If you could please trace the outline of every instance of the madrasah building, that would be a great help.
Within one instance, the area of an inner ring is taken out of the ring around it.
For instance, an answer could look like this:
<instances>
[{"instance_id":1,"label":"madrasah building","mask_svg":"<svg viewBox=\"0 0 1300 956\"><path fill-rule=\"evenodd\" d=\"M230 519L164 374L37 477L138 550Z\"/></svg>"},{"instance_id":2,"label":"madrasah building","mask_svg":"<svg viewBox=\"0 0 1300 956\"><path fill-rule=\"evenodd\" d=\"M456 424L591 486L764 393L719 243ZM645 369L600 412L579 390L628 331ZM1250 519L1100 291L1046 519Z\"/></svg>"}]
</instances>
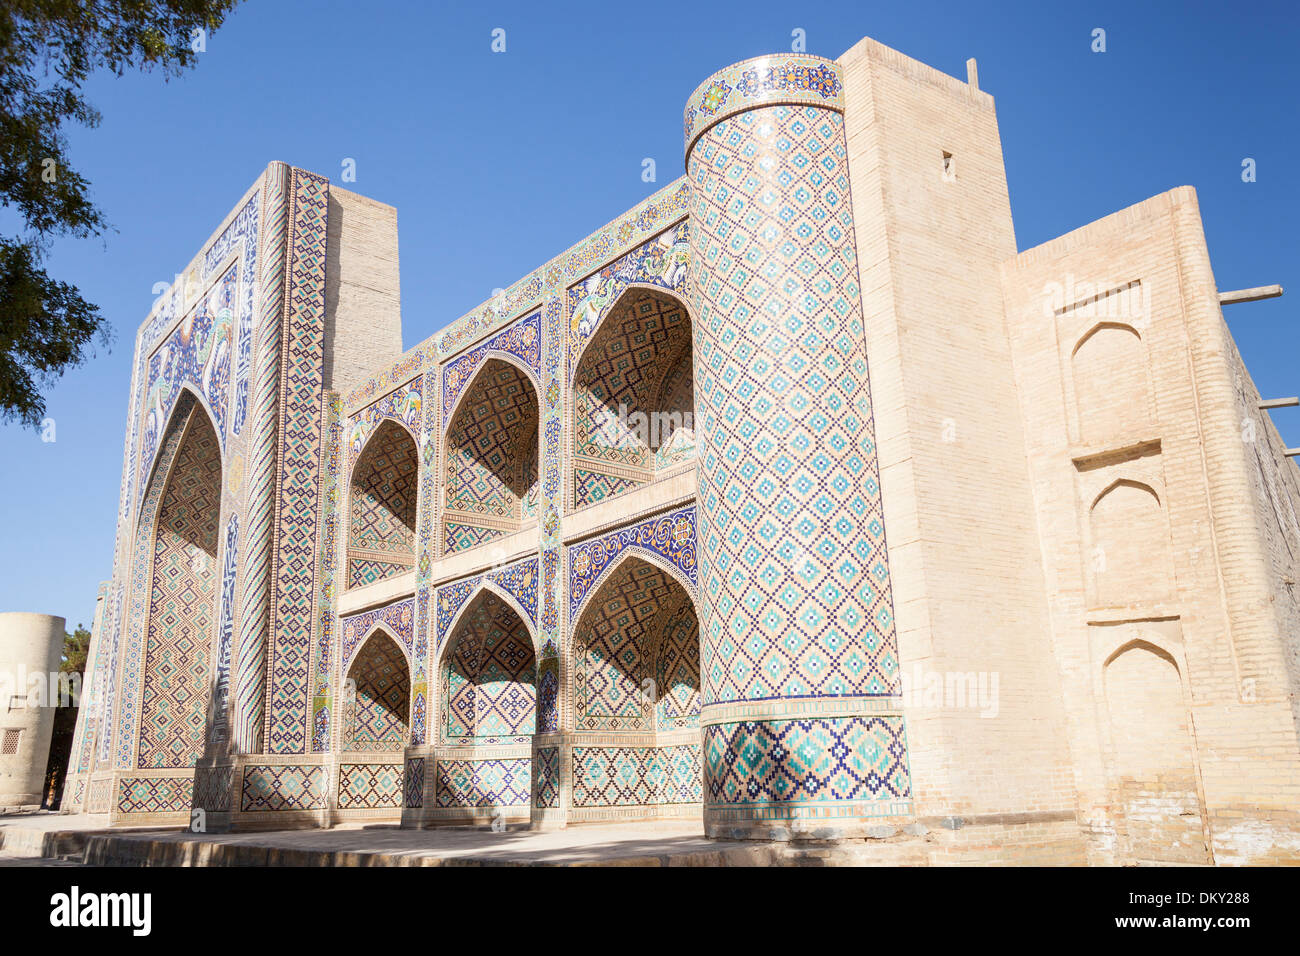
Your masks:
<instances>
[{"instance_id":1,"label":"madrasah building","mask_svg":"<svg viewBox=\"0 0 1300 956\"><path fill-rule=\"evenodd\" d=\"M416 828L499 821L538 828L668 818L696 820L716 839L864 840L884 862L1253 863L1300 862L1300 478L1225 324L1221 307L1281 291L1217 289L1194 189L1180 186L1026 251L1017 247L992 96L866 38L835 61L795 53L744 61L708 77L685 102L683 176L418 345L402 351L396 211L303 169L271 162L155 305L136 335L112 576L101 588L65 806L118 824L185 825L200 811L208 829L285 829L370 821Z\"/></svg>"}]
</instances>

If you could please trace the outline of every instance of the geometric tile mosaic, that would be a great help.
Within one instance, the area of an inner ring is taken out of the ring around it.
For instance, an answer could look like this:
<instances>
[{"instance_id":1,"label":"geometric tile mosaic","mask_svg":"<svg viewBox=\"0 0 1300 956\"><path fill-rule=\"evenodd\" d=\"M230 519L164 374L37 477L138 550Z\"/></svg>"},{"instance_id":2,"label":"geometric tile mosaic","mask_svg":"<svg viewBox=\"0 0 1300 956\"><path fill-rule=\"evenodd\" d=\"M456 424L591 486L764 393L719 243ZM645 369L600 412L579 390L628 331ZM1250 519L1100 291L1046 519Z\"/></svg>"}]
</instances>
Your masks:
<instances>
[{"instance_id":1,"label":"geometric tile mosaic","mask_svg":"<svg viewBox=\"0 0 1300 956\"><path fill-rule=\"evenodd\" d=\"M531 785L531 758L519 758L474 760L441 759L436 762L435 807L442 808L481 807L493 806L514 807L529 805Z\"/></svg>"},{"instance_id":2,"label":"geometric tile mosaic","mask_svg":"<svg viewBox=\"0 0 1300 956\"><path fill-rule=\"evenodd\" d=\"M461 580L439 588L437 593L435 650L440 651L447 639L453 619L484 581L491 582L515 599L524 612L529 623L536 627L537 617L538 587L537 558L528 558L487 574Z\"/></svg>"},{"instance_id":3,"label":"geometric tile mosaic","mask_svg":"<svg viewBox=\"0 0 1300 956\"><path fill-rule=\"evenodd\" d=\"M515 356L533 371L534 375L540 377L541 329L541 312L534 312L470 351L447 364L443 371L443 420L449 420L452 410L466 385L474 376L480 364L488 352L504 352Z\"/></svg>"},{"instance_id":4,"label":"geometric tile mosaic","mask_svg":"<svg viewBox=\"0 0 1300 956\"><path fill-rule=\"evenodd\" d=\"M310 810L321 806L325 792L324 768L319 766L301 766L297 765L279 766L251 765L245 767L241 791L241 809L246 812Z\"/></svg>"},{"instance_id":5,"label":"geometric tile mosaic","mask_svg":"<svg viewBox=\"0 0 1300 956\"><path fill-rule=\"evenodd\" d=\"M415 563L415 547L418 457L414 440L400 424L386 419L378 426L356 461L351 480L351 512L348 544L349 588L411 571Z\"/></svg>"},{"instance_id":6,"label":"geometric tile mosaic","mask_svg":"<svg viewBox=\"0 0 1300 956\"><path fill-rule=\"evenodd\" d=\"M406 744L410 701L410 672L406 656L384 630L373 632L358 653L347 674L349 685L346 716L343 749L351 751L401 751Z\"/></svg>"},{"instance_id":7,"label":"geometric tile mosaic","mask_svg":"<svg viewBox=\"0 0 1300 956\"><path fill-rule=\"evenodd\" d=\"M664 559L679 572L693 594L696 582L696 543L695 506L691 505L610 533L602 537L569 548L569 577L570 621L576 622L581 607L591 587L626 549L635 548Z\"/></svg>"},{"instance_id":8,"label":"geometric tile mosaic","mask_svg":"<svg viewBox=\"0 0 1300 956\"><path fill-rule=\"evenodd\" d=\"M773 721L745 721L707 726L704 730L705 757L708 767L708 804L816 803L821 802L909 800L911 787L902 717L848 717Z\"/></svg>"},{"instance_id":9,"label":"geometric tile mosaic","mask_svg":"<svg viewBox=\"0 0 1300 956\"><path fill-rule=\"evenodd\" d=\"M531 735L535 727L536 699L536 668L531 633L512 607L492 591L483 589L462 615L446 652L442 678L443 740L450 742L478 742Z\"/></svg>"},{"instance_id":10,"label":"geometric tile mosaic","mask_svg":"<svg viewBox=\"0 0 1300 956\"><path fill-rule=\"evenodd\" d=\"M710 597L703 618L705 703L772 698L896 694L898 669L857 278L842 115L816 107L768 106L726 118L699 135L690 159L694 256L709 277L695 289L700 503L701 582ZM791 295L768 275L799 276L799 294ZM752 165L761 154L773 169L759 176Z\"/></svg>"},{"instance_id":11,"label":"geometric tile mosaic","mask_svg":"<svg viewBox=\"0 0 1300 956\"><path fill-rule=\"evenodd\" d=\"M267 654L269 706L266 716L265 746L271 754L301 754L307 751L312 731L310 726L309 673L315 609L321 455L323 435L322 394L326 307L326 262L329 183L326 179L295 168L293 175L290 251L285 297L289 305L284 332L286 366L280 369L279 467L275 495L280 504L275 543L273 614L275 632L269 636Z\"/></svg>"},{"instance_id":12,"label":"geometric tile mosaic","mask_svg":"<svg viewBox=\"0 0 1300 956\"><path fill-rule=\"evenodd\" d=\"M661 748L649 747L575 747L573 752L574 770L573 802L575 807L644 806L666 804L701 803L701 762L699 745L687 744Z\"/></svg>"},{"instance_id":13,"label":"geometric tile mosaic","mask_svg":"<svg viewBox=\"0 0 1300 956\"><path fill-rule=\"evenodd\" d=\"M338 809L359 809L398 808L402 807L403 787L403 767L399 764L342 764L339 769Z\"/></svg>"},{"instance_id":14,"label":"geometric tile mosaic","mask_svg":"<svg viewBox=\"0 0 1300 956\"><path fill-rule=\"evenodd\" d=\"M570 321L569 336L568 369L572 373L586 345L596 332L606 313L627 287L633 283L683 293L686 289L690 259L689 224L682 220L570 287L568 292Z\"/></svg>"},{"instance_id":15,"label":"geometric tile mosaic","mask_svg":"<svg viewBox=\"0 0 1300 956\"><path fill-rule=\"evenodd\" d=\"M534 803L535 808L542 809L556 808L559 804L560 788L560 764L558 747L543 747L536 750L536 785Z\"/></svg>"},{"instance_id":16,"label":"geometric tile mosaic","mask_svg":"<svg viewBox=\"0 0 1300 956\"><path fill-rule=\"evenodd\" d=\"M233 264L208 294L200 298L194 309L149 359L138 488L142 489L153 463L153 452L182 385L187 385L204 397L214 419L215 433L224 446L228 395L231 375L234 299L238 283L238 269Z\"/></svg>"},{"instance_id":17,"label":"geometric tile mosaic","mask_svg":"<svg viewBox=\"0 0 1300 956\"><path fill-rule=\"evenodd\" d=\"M401 422L414 433L418 433L420 426L422 401L421 380L417 377L363 409L349 416L347 422L347 444L350 462L354 462L365 447L370 437L386 419L393 419Z\"/></svg>"},{"instance_id":18,"label":"geometric tile mosaic","mask_svg":"<svg viewBox=\"0 0 1300 956\"><path fill-rule=\"evenodd\" d=\"M538 447L539 406L535 386L524 371L501 358L484 361L465 390L447 432L445 478L445 507L460 526L483 526L493 529L516 530L522 518L536 513L539 490ZM463 534L454 543L449 536L447 551L454 551L468 540Z\"/></svg>"},{"instance_id":19,"label":"geometric tile mosaic","mask_svg":"<svg viewBox=\"0 0 1300 956\"><path fill-rule=\"evenodd\" d=\"M637 557L622 563L592 597L586 613L575 625L574 704L578 730L652 730L655 682L665 619L684 606L689 609L692 601L680 584L660 567Z\"/></svg>"},{"instance_id":20,"label":"geometric tile mosaic","mask_svg":"<svg viewBox=\"0 0 1300 956\"><path fill-rule=\"evenodd\" d=\"M188 777L146 778L123 778L119 783L119 792L116 810L122 813L143 813L186 812L190 811L193 788L193 779Z\"/></svg>"},{"instance_id":21,"label":"geometric tile mosaic","mask_svg":"<svg viewBox=\"0 0 1300 956\"><path fill-rule=\"evenodd\" d=\"M215 629L217 579L218 517L221 499L221 459L217 437L208 416L197 406L170 473L158 518L145 657L138 766L142 768L193 767L204 746L211 645Z\"/></svg>"},{"instance_id":22,"label":"geometric tile mosaic","mask_svg":"<svg viewBox=\"0 0 1300 956\"><path fill-rule=\"evenodd\" d=\"M410 808L422 808L424 801L424 790L426 761L424 757L413 757L406 760L404 778L404 806Z\"/></svg>"},{"instance_id":23,"label":"geometric tile mosaic","mask_svg":"<svg viewBox=\"0 0 1300 956\"><path fill-rule=\"evenodd\" d=\"M636 470L642 483L652 475L660 449L676 448L665 456L665 463L681 460L692 446L691 439L677 433L693 428L690 320L684 305L672 296L636 287L623 296L606 315L584 351L574 379L574 436L575 468L599 474L618 468ZM575 506L580 507L612 492L588 476L575 485ZM625 473L620 477L625 486L632 476Z\"/></svg>"},{"instance_id":24,"label":"geometric tile mosaic","mask_svg":"<svg viewBox=\"0 0 1300 956\"><path fill-rule=\"evenodd\" d=\"M382 623L406 650L408 655L412 653L414 636L414 597L341 619L342 640L341 659L345 670L351 662L353 653L375 624Z\"/></svg>"}]
</instances>

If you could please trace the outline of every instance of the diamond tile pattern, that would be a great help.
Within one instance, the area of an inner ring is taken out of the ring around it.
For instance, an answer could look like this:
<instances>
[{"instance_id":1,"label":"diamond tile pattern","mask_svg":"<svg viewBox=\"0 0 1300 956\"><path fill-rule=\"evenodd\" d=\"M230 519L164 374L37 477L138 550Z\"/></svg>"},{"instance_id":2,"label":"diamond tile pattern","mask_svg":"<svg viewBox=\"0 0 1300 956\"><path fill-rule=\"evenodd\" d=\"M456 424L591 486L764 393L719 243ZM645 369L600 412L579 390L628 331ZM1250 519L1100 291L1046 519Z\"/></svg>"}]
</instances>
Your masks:
<instances>
[{"instance_id":1,"label":"diamond tile pattern","mask_svg":"<svg viewBox=\"0 0 1300 956\"><path fill-rule=\"evenodd\" d=\"M203 750L211 651L216 613L218 525L221 489L221 459L217 436L207 415L196 408L170 473L158 518L148 623L138 765L142 768L191 768Z\"/></svg>"},{"instance_id":2,"label":"diamond tile pattern","mask_svg":"<svg viewBox=\"0 0 1300 956\"><path fill-rule=\"evenodd\" d=\"M699 657L698 628L693 602L682 586L658 566L634 557L619 567L593 595L574 632L579 657L575 669L575 709L579 729L632 730L672 729L699 725Z\"/></svg>"},{"instance_id":3,"label":"diamond tile pattern","mask_svg":"<svg viewBox=\"0 0 1300 956\"><path fill-rule=\"evenodd\" d=\"M699 745L688 744L662 748L646 747L574 747L574 800L575 807L638 806L701 802L701 759Z\"/></svg>"},{"instance_id":4,"label":"diamond tile pattern","mask_svg":"<svg viewBox=\"0 0 1300 956\"><path fill-rule=\"evenodd\" d=\"M816 107L771 106L752 110L721 121L701 135L689 159L695 280L698 434L700 445L700 530L706 703L772 698L892 694L898 691L898 669L851 218L847 161L841 114Z\"/></svg>"},{"instance_id":5,"label":"diamond tile pattern","mask_svg":"<svg viewBox=\"0 0 1300 956\"><path fill-rule=\"evenodd\" d=\"M586 472L598 472L601 463L649 470L640 482L625 476L611 477L605 485L589 476L575 484L575 505L582 506L645 481L656 464L655 451L671 442L675 423L680 429L684 413L693 413L690 318L683 304L670 294L636 288L625 294L603 319L587 347L575 375L575 452L586 459ZM660 404L666 401L676 402L671 406Z\"/></svg>"},{"instance_id":6,"label":"diamond tile pattern","mask_svg":"<svg viewBox=\"0 0 1300 956\"><path fill-rule=\"evenodd\" d=\"M398 764L342 764L339 771L338 809L356 809L401 808L403 795L403 766Z\"/></svg>"},{"instance_id":7,"label":"diamond tile pattern","mask_svg":"<svg viewBox=\"0 0 1300 956\"><path fill-rule=\"evenodd\" d=\"M349 586L354 587L401 574L414 568L418 458L415 443L408 432L395 422L386 420L377 429L356 462L352 478L348 574Z\"/></svg>"},{"instance_id":8,"label":"diamond tile pattern","mask_svg":"<svg viewBox=\"0 0 1300 956\"><path fill-rule=\"evenodd\" d=\"M355 682L355 699L348 702L349 712L345 718L344 750L401 751L406 743L408 724L410 692L410 675L406 659L397 643L383 631L375 631L362 647L348 672L348 678Z\"/></svg>"},{"instance_id":9,"label":"diamond tile pattern","mask_svg":"<svg viewBox=\"0 0 1300 956\"><path fill-rule=\"evenodd\" d=\"M472 527L472 517L507 519L517 524L526 512L535 515L538 492L538 434L539 406L536 390L523 371L501 359L486 360L469 385L447 433L446 484L446 508L457 513L459 525ZM480 542L472 536L452 533L448 528L447 551L456 551Z\"/></svg>"},{"instance_id":10,"label":"diamond tile pattern","mask_svg":"<svg viewBox=\"0 0 1300 956\"><path fill-rule=\"evenodd\" d=\"M534 734L536 707L536 666L533 647L528 630L513 608L492 591L482 590L459 619L449 650L444 686L445 739L450 742L472 742L476 739L521 736Z\"/></svg>"}]
</instances>

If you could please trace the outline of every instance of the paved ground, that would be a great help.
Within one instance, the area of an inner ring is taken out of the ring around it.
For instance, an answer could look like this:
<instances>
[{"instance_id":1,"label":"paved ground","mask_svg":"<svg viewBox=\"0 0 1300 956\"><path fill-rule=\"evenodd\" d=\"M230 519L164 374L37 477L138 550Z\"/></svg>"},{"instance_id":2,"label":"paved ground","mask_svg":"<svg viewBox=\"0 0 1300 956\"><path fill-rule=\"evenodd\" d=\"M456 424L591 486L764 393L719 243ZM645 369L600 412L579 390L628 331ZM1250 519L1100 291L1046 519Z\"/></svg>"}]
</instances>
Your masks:
<instances>
[{"instance_id":1,"label":"paved ground","mask_svg":"<svg viewBox=\"0 0 1300 956\"><path fill-rule=\"evenodd\" d=\"M710 865L763 861L763 849L774 845L722 843L706 839L698 822L662 822L580 826L546 833L513 827L497 833L489 828L452 827L429 830L405 830L392 826L342 826L329 830L303 830L224 834L194 834L175 829L107 829L105 817L42 815L0 816L0 866L41 865L74 865L83 858L92 863L143 865Z\"/></svg>"}]
</instances>

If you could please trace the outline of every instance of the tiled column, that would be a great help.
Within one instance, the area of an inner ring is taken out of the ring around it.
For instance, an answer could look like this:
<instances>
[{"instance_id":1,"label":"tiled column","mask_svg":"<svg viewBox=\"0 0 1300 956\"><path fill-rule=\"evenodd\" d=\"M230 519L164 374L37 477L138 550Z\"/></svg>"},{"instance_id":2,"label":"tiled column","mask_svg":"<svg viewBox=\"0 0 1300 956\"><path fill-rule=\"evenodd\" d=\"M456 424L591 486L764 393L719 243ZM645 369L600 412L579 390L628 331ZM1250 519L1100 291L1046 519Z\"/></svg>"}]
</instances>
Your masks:
<instances>
[{"instance_id":1,"label":"tiled column","mask_svg":"<svg viewBox=\"0 0 1300 956\"><path fill-rule=\"evenodd\" d=\"M839 66L821 58L793 55L748 60L714 74L692 94L685 112L686 157L691 196L692 285L697 412L705 824L709 836L766 838L771 830L845 837L912 814L911 795L854 242Z\"/></svg>"}]
</instances>

